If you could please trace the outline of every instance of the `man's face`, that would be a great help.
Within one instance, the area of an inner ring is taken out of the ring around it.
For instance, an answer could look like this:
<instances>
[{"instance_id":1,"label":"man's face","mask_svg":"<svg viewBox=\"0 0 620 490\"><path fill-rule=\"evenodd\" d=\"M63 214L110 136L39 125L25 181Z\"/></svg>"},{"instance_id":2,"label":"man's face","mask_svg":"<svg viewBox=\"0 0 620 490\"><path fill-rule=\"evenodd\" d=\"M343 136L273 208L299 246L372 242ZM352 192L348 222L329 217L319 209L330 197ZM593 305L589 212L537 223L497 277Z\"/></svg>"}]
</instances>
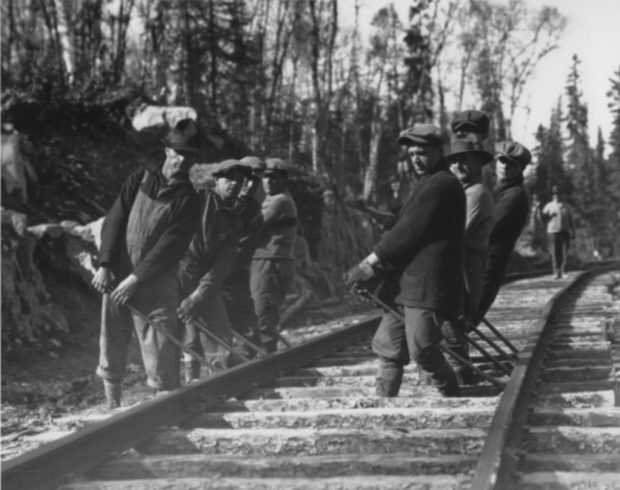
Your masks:
<instances>
[{"instance_id":1,"label":"man's face","mask_svg":"<svg viewBox=\"0 0 620 490\"><path fill-rule=\"evenodd\" d=\"M512 179L522 174L522 169L520 165L507 159L501 157L496 160L496 176L499 181Z\"/></svg>"},{"instance_id":2,"label":"man's face","mask_svg":"<svg viewBox=\"0 0 620 490\"><path fill-rule=\"evenodd\" d=\"M268 195L275 195L283 192L285 188L286 184L286 177L280 172L271 172L264 175L262 180L265 191Z\"/></svg>"},{"instance_id":3,"label":"man's face","mask_svg":"<svg viewBox=\"0 0 620 490\"><path fill-rule=\"evenodd\" d=\"M442 147L419 146L413 145L407 149L415 174L419 176L423 176L434 172L436 168L443 156Z\"/></svg>"},{"instance_id":4,"label":"man's face","mask_svg":"<svg viewBox=\"0 0 620 490\"><path fill-rule=\"evenodd\" d=\"M180 150L175 150L171 148L166 148L165 151L166 158L162 170L164 177L169 180L183 174L187 173L191 167L197 160L197 154L193 152L189 152Z\"/></svg>"},{"instance_id":5,"label":"man's face","mask_svg":"<svg viewBox=\"0 0 620 490\"><path fill-rule=\"evenodd\" d=\"M216 179L215 192L226 202L230 202L237 198L244 180L245 176L243 172L237 169L233 169L223 175L221 175Z\"/></svg>"},{"instance_id":6,"label":"man's face","mask_svg":"<svg viewBox=\"0 0 620 490\"><path fill-rule=\"evenodd\" d=\"M458 179L462 184L466 184L475 181L480 178L482 171L482 164L480 156L472 153L463 153L452 158L450 165L450 170Z\"/></svg>"}]
</instances>

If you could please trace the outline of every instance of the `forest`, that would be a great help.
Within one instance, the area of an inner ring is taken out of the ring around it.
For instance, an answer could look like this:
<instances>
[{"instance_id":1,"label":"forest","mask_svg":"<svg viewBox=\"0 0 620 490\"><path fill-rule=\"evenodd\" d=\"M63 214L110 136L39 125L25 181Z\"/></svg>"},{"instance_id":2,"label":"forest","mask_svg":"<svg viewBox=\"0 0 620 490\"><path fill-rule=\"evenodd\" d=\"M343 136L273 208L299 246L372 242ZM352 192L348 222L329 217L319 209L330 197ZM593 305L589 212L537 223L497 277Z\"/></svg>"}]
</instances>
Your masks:
<instances>
[{"instance_id":1,"label":"forest","mask_svg":"<svg viewBox=\"0 0 620 490\"><path fill-rule=\"evenodd\" d=\"M214 151L205 153L205 162L250 152L284 158L313 180L316 189L332 188L338 200L381 208L387 199L389 179L404 178L404 157L395 141L400 130L417 122L431 122L446 128L454 112L475 107L491 116L490 148L497 141L512 138L511 124L516 110L526 104L522 97L527 84L544 58L560 45L568 22L561 12L543 4L533 9L523 0L496 3L491 0L415 0L383 3L346 0L6 0L2 1L2 116L4 133L8 124L28 136L34 120L47 121L40 113L68 116L79 113L94 125L111 123L127 133L131 112L139 105L187 107L193 109ZM578 251L585 258L613 255L619 245L616 231L620 214L620 66L609 83L608 104L614 119L612 132L589 141L588 107L583 98L580 61L577 55L566 69L566 87L558 87L558 101L546 124L537 128L534 161L527 175L527 191L544 203L549 199L552 184L560 186L577 212L579 225ZM63 161L64 170L75 180L85 179L75 162ZM93 206L110 204L103 195ZM485 182L492 186L491 168ZM112 188L119 183L111 176Z\"/></svg>"}]
</instances>

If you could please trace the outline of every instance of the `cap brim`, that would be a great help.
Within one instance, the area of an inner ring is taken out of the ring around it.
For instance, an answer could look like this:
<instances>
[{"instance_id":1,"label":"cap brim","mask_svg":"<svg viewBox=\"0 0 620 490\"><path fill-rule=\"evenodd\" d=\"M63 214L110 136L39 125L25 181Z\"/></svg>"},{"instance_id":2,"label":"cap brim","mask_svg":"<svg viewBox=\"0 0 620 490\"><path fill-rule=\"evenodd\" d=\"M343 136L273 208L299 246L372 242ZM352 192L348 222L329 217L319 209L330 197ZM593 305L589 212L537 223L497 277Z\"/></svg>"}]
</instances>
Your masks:
<instances>
[{"instance_id":1,"label":"cap brim","mask_svg":"<svg viewBox=\"0 0 620 490\"><path fill-rule=\"evenodd\" d=\"M455 157L459 155L468 154L477 154L484 158L482 165L486 165L492 161L494 157L492 153L482 150L464 150L455 152L445 155L445 159L449 162Z\"/></svg>"},{"instance_id":2,"label":"cap brim","mask_svg":"<svg viewBox=\"0 0 620 490\"><path fill-rule=\"evenodd\" d=\"M503 153L497 153L494 157L494 159L503 159L508 161L523 168L528 164L524 164L520 161L513 158Z\"/></svg>"}]
</instances>

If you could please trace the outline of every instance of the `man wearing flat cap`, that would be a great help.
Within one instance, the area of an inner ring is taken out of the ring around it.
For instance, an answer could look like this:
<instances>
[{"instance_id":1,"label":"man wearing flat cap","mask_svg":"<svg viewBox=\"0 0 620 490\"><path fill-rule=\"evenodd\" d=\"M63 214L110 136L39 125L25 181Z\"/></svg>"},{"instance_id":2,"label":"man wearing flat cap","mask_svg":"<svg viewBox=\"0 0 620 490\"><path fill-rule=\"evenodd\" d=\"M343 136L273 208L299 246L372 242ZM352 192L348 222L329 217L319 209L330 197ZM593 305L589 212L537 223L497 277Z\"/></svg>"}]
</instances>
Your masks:
<instances>
[{"instance_id":1,"label":"man wearing flat cap","mask_svg":"<svg viewBox=\"0 0 620 490\"><path fill-rule=\"evenodd\" d=\"M496 172L497 182L493 192L494 206L493 219L489 241L489 254L487 266L484 275L482 293L477 312L471 318L472 322L476 325L481 321L494 301L504 278L511 255L516 242L527 221L529 203L523 184L523 174L525 167L531 162L531 153L527 148L517 142L509 141L503 141L496 144Z\"/></svg>"},{"instance_id":2,"label":"man wearing flat cap","mask_svg":"<svg viewBox=\"0 0 620 490\"><path fill-rule=\"evenodd\" d=\"M460 342L448 345L463 358L468 359L469 355L466 339L466 323L468 315L475 313L482 293L483 276L486 267L488 251L488 242L491 229L494 204L491 194L482 183L482 167L493 160L493 155L485 149L479 138L474 134L466 134L460 133L460 136L454 135L451 141L451 152L445 156L450 165L450 170L457 178L463 187L466 199L465 246L464 263L465 291L465 308L464 317L453 325L454 329L462 335ZM455 367L456 374L461 384L470 384L473 379L473 373L470 368L453 362L450 358L449 360Z\"/></svg>"},{"instance_id":3,"label":"man wearing flat cap","mask_svg":"<svg viewBox=\"0 0 620 490\"><path fill-rule=\"evenodd\" d=\"M280 317L280 309L293 282L295 269L293 258L293 250L297 227L297 208L287 188L287 166L284 161L278 158L267 158L262 181L266 196L262 204L263 225L258 238L258 245L252 259L250 277L250 288L255 307L262 345L268 353L276 351L279 337L278 328Z\"/></svg>"},{"instance_id":4,"label":"man wearing flat cap","mask_svg":"<svg viewBox=\"0 0 620 490\"><path fill-rule=\"evenodd\" d=\"M261 180L266 164L262 158L255 156L246 156L240 161L250 168L251 172L246 178L233 208L240 217L242 225L242 234L237 249L237 254L230 273L223 286L222 293L231 323L233 329L257 345L261 343L258 331L258 323L250 290L250 264L254 253L258 245L258 240L263 223L263 216L261 212L261 206L255 196L258 190L262 188ZM250 358L255 354L240 346L240 347Z\"/></svg>"},{"instance_id":5,"label":"man wearing flat cap","mask_svg":"<svg viewBox=\"0 0 620 490\"><path fill-rule=\"evenodd\" d=\"M465 223L465 194L458 180L450 172L443 156L443 137L440 129L430 124L419 124L402 132L397 143L407 146L410 161L419 180L403 207L396 223L382 238L368 257L345 274L345 283L369 289L377 277L384 276L385 282L382 288L381 298L403 312L405 320L404 324L392 312L385 312L372 342L372 348L379 355L380 363L376 387L377 395L390 397L398 395L405 365L413 358L421 370L426 373L434 386L445 396L459 396L460 389L453 369L446 360L439 347L444 337L455 337L450 324L444 320L455 320L462 314L463 290L463 246Z\"/></svg>"},{"instance_id":6,"label":"man wearing flat cap","mask_svg":"<svg viewBox=\"0 0 620 490\"><path fill-rule=\"evenodd\" d=\"M132 173L122 185L119 195L106 216L102 227L99 266L92 283L95 289L103 294L99 363L96 374L103 379L108 409L120 406L121 382L126 365L128 347L134 328L140 344L148 385L162 392L179 387L179 352L174 343L166 336L123 306L128 303L174 337L181 338L176 314L177 292L177 268L196 227L199 209L197 196L189 179L189 169L196 162L200 143L198 128L193 120L185 119L178 122L165 138L165 162L154 170L140 169Z\"/></svg>"},{"instance_id":7,"label":"man wearing flat cap","mask_svg":"<svg viewBox=\"0 0 620 490\"><path fill-rule=\"evenodd\" d=\"M483 112L476 110L467 110L457 113L454 117L451 123L451 129L456 137L461 137L473 134L479 135L481 139L485 139L489 132L490 122L488 116Z\"/></svg>"},{"instance_id":8,"label":"man wearing flat cap","mask_svg":"<svg viewBox=\"0 0 620 490\"><path fill-rule=\"evenodd\" d=\"M223 284L230 272L237 252L237 248L242 232L242 225L239 217L232 208L245 178L249 173L249 167L238 160L230 159L217 164L211 172L215 180L214 188L203 191L200 196L200 224L193 237L182 261L179 273L180 301L178 313L185 325L185 346L202 355L208 350L214 362L224 368L237 361L228 352L224 352L204 335L196 325L198 321L204 324L210 332L228 343L232 340L231 325L221 294ZM186 355L184 365L185 376L187 383L200 377L201 364L190 356Z\"/></svg>"}]
</instances>

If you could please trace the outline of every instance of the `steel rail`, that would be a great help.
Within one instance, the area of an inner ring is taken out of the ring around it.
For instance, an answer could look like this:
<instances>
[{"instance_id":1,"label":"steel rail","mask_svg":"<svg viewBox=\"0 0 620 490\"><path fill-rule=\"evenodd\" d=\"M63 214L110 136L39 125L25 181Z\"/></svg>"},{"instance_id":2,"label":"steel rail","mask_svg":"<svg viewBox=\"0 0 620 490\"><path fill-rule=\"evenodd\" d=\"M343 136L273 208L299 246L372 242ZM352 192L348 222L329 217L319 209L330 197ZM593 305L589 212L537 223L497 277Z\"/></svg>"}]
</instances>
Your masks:
<instances>
[{"instance_id":1,"label":"steel rail","mask_svg":"<svg viewBox=\"0 0 620 490\"><path fill-rule=\"evenodd\" d=\"M554 294L544 307L525 346L520 352L518 361L514 367L512 374L501 396L476 468L473 480L470 488L478 490L505 490L514 488L516 483L512 478L519 459L519 450L522 434L522 429L528 414L526 409L532 397L543 359L552 331L550 320L557 310L559 301L586 281L590 277L606 269L602 268L579 273L569 284Z\"/></svg>"},{"instance_id":2,"label":"steel rail","mask_svg":"<svg viewBox=\"0 0 620 490\"><path fill-rule=\"evenodd\" d=\"M239 395L280 375L308 364L319 357L346 346L356 339L369 336L376 330L379 318L369 320L317 338L304 343L213 375L205 380L196 382L155 398L123 412L17 457L2 464L1 484L3 490L48 489L60 485L65 477L73 473L84 471L104 462L110 454L128 449L149 438L158 427L169 425L174 425L231 397Z\"/></svg>"}]
</instances>

